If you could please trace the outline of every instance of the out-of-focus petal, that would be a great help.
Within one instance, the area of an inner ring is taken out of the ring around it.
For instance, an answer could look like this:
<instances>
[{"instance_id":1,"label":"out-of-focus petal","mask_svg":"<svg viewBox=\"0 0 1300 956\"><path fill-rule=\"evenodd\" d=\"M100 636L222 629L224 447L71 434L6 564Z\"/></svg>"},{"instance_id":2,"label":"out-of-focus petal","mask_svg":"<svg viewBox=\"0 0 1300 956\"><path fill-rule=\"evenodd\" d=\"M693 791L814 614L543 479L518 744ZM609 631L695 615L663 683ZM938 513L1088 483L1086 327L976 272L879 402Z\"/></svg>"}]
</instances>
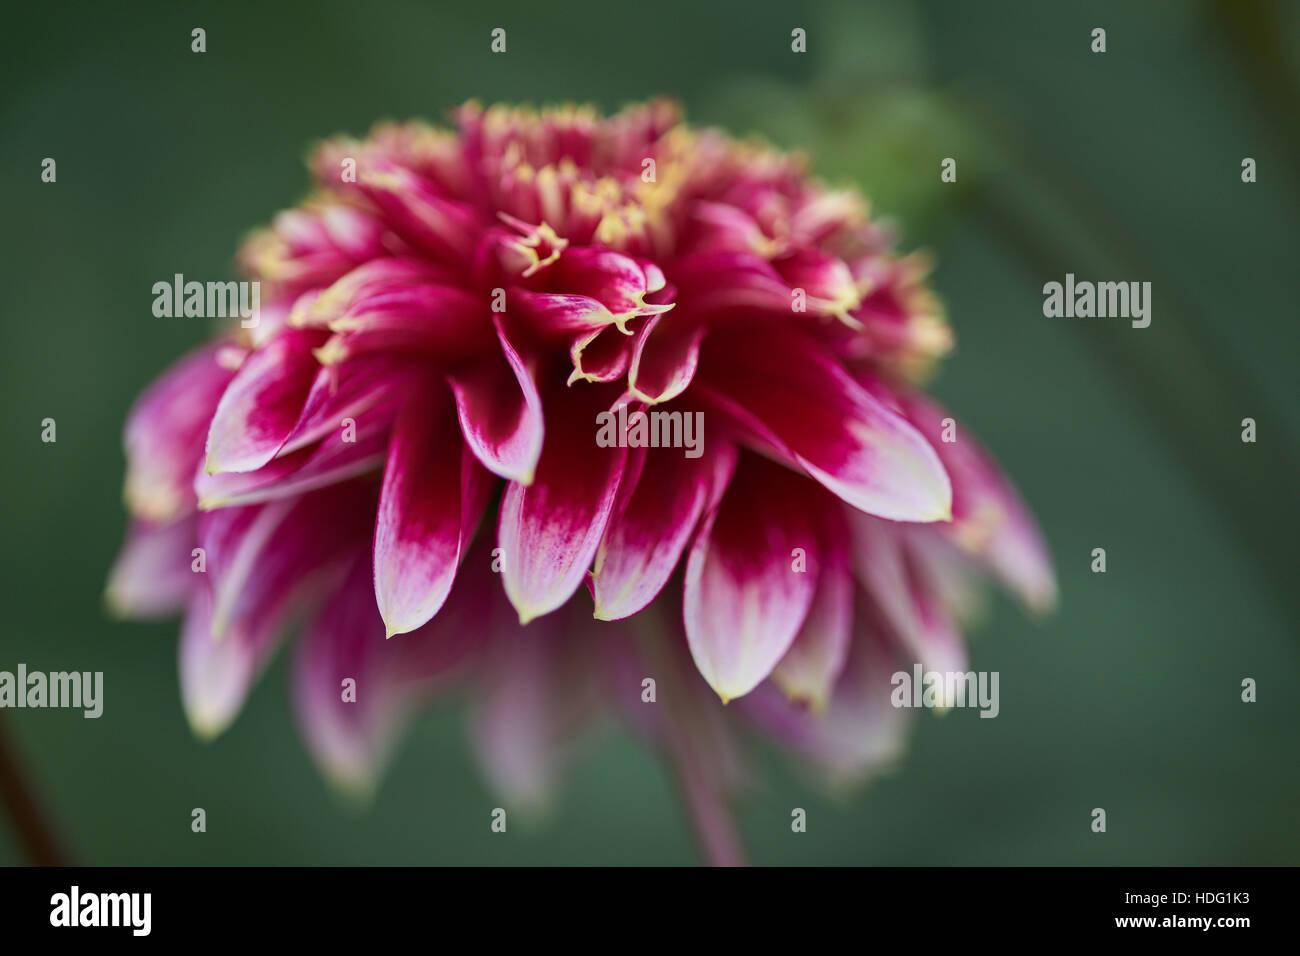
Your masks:
<instances>
[{"instance_id":1,"label":"out-of-focus petal","mask_svg":"<svg viewBox=\"0 0 1300 956\"><path fill-rule=\"evenodd\" d=\"M195 509L194 474L202 463L204 444L212 414L234 373L233 363L242 358L242 350L216 342L191 352L158 377L135 402L128 416L123 439L127 462L125 498L132 515L156 523L169 522Z\"/></svg>"},{"instance_id":2,"label":"out-of-focus petal","mask_svg":"<svg viewBox=\"0 0 1300 956\"><path fill-rule=\"evenodd\" d=\"M1057 590L1051 560L1035 521L1014 486L969 431L935 403L914 393L900 398L908 415L935 448L953 482L953 520L948 532L957 545L982 561L1031 609L1042 614L1055 605ZM943 441L943 435L949 431L956 441ZM945 421L952 422L951 430L945 428Z\"/></svg>"},{"instance_id":3,"label":"out-of-focus petal","mask_svg":"<svg viewBox=\"0 0 1300 956\"><path fill-rule=\"evenodd\" d=\"M126 539L110 573L104 599L112 612L121 617L153 619L171 616L183 607L196 582L191 553L197 541L196 521L192 515L167 524L157 525L138 521L132 522Z\"/></svg>"}]
</instances>

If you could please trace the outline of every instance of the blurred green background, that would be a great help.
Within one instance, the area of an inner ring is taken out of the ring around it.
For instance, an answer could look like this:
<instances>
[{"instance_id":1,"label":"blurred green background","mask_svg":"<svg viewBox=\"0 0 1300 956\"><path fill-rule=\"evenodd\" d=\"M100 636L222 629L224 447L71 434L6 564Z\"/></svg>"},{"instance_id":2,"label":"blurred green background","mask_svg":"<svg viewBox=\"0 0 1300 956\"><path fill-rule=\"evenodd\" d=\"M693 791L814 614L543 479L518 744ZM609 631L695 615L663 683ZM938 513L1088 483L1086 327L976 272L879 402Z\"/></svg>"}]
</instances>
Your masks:
<instances>
[{"instance_id":1,"label":"blurred green background","mask_svg":"<svg viewBox=\"0 0 1300 956\"><path fill-rule=\"evenodd\" d=\"M468 755L462 708L447 702L417 721L372 807L359 811L336 798L309 763L290 721L282 663L269 670L231 731L210 746L191 737L179 708L174 626L113 623L101 611L100 590L122 533L120 426L132 398L164 366L206 333L201 322L153 318L151 284L176 272L220 279L242 234L306 192L305 146L336 130L362 134L376 118L438 117L459 101L593 101L606 108L660 93L680 97L692 118L808 150L827 179L862 184L878 212L898 219L904 247L928 247L960 343L933 388L999 456L1040 517L1058 566L1063 602L1055 617L1036 625L1000 596L971 642L974 668L1001 671L1001 717L921 714L902 765L852 796L830 799L774 753L763 756L764 782L741 807L741 825L754 862L926 864L1300 864L1300 789L1296 559L1296 263L1300 258L1300 5L1263 2L803 4L744 2L441 4L336 1L319 4L10 4L0 45L3 318L0 668L104 670L105 716L92 722L69 710L0 712L70 860L88 863L691 863L694 853L668 778L653 757L616 729L582 753L552 819L501 838L488 832L492 798ZM1041 285L1070 271L1082 278L1153 282L1153 325L1136 331L1120 320L1044 319ZM8 820L1 821L0 862L22 860ZM1109 573L1089 573L1091 548L1107 548ZM489 53L489 31L507 28L508 54ZM958 159L958 184L939 183L939 162ZM790 809L808 809L808 833L790 833ZM190 833L190 808L207 809L208 833ZM1240 442L1240 419L1258 420L1258 444ZM57 158L58 183L40 183L40 161ZM1107 809L1108 833L1089 831L1091 808ZM40 443L40 421L57 419L58 444ZM789 51L794 26L808 30L808 53ZM190 53L192 27L206 28L208 52ZM1258 680L1258 703L1239 701L1245 676ZM1258 183L1240 182L1244 156L1258 161ZM1107 29L1108 53L1088 49L1095 26Z\"/></svg>"}]
</instances>

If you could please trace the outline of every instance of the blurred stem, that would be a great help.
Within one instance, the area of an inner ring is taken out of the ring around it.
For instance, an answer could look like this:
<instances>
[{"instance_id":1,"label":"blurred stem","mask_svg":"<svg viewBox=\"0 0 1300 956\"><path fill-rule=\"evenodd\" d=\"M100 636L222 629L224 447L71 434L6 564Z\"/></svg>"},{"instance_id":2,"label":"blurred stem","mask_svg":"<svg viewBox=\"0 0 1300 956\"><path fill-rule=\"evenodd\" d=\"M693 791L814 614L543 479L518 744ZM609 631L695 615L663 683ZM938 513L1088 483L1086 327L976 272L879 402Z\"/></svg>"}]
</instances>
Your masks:
<instances>
[{"instance_id":1,"label":"blurred stem","mask_svg":"<svg viewBox=\"0 0 1300 956\"><path fill-rule=\"evenodd\" d=\"M11 820L18 840L32 865L53 866L62 864L61 855L49 824L42 815L30 787L27 783L21 770L21 762L14 745L7 738L3 719L0 719L0 798Z\"/></svg>"},{"instance_id":2,"label":"blurred stem","mask_svg":"<svg viewBox=\"0 0 1300 956\"><path fill-rule=\"evenodd\" d=\"M744 850L730 810L724 798L712 787L688 764L670 759L669 763L675 773L680 796L690 818L698 851L704 862L711 866L743 866L746 862Z\"/></svg>"}]
</instances>

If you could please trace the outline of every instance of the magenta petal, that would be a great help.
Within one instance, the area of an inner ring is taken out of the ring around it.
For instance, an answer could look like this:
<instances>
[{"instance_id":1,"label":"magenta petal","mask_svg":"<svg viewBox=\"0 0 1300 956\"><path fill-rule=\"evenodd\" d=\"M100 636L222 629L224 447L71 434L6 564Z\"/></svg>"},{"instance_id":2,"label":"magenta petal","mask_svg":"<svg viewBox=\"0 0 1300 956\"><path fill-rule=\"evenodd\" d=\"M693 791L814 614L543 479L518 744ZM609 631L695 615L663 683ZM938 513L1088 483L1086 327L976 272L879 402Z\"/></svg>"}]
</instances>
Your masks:
<instances>
[{"instance_id":1,"label":"magenta petal","mask_svg":"<svg viewBox=\"0 0 1300 956\"><path fill-rule=\"evenodd\" d=\"M534 813L545 810L552 800L561 764L576 733L583 727L591 701L590 665L584 662L580 647L558 614L522 627L517 622L493 615L492 641L479 672L479 690L473 715L472 738L476 755L493 789L517 807Z\"/></svg>"},{"instance_id":2,"label":"magenta petal","mask_svg":"<svg viewBox=\"0 0 1300 956\"><path fill-rule=\"evenodd\" d=\"M656 316L649 319L638 334L629 373L629 387L634 394L651 404L669 401L682 393L693 380L698 364L700 347L707 330L706 326L684 324L668 316Z\"/></svg>"},{"instance_id":3,"label":"magenta petal","mask_svg":"<svg viewBox=\"0 0 1300 956\"><path fill-rule=\"evenodd\" d=\"M323 342L321 334L313 331L287 331L250 355L225 391L216 410L208 433L205 471L210 474L254 471L271 460L283 445L296 424L317 372L317 363L311 351Z\"/></svg>"},{"instance_id":4,"label":"magenta petal","mask_svg":"<svg viewBox=\"0 0 1300 956\"><path fill-rule=\"evenodd\" d=\"M936 404L914 393L901 398L905 409L918 428L928 436L953 482L953 523L945 529L959 547L983 561L1030 609L1044 613L1055 604L1057 591L1051 559L1033 517L1010 480L966 428L947 417L948 413ZM952 442L943 441L944 421L953 421Z\"/></svg>"},{"instance_id":5,"label":"magenta petal","mask_svg":"<svg viewBox=\"0 0 1300 956\"><path fill-rule=\"evenodd\" d=\"M708 380L695 386L723 413L738 424L757 448L795 464L851 506L893 520L929 522L949 519L952 493L947 474L933 448L914 427L856 383L826 352L799 334L773 331L742 343L711 336L705 349L719 348L702 366Z\"/></svg>"},{"instance_id":6,"label":"magenta petal","mask_svg":"<svg viewBox=\"0 0 1300 956\"><path fill-rule=\"evenodd\" d=\"M278 500L333 485L381 468L385 460L392 424L398 410L406 399L406 393L391 389L381 401L356 417L355 427L335 428L317 444L274 459L258 470L246 473L200 474L195 478L195 488L199 498L199 507L204 510Z\"/></svg>"},{"instance_id":7,"label":"magenta petal","mask_svg":"<svg viewBox=\"0 0 1300 956\"><path fill-rule=\"evenodd\" d=\"M192 553L197 541L196 520L192 515L164 525L157 525L136 521L132 523L126 539L110 573L104 598L110 609L118 616L151 619L170 616L183 607L197 580L192 567Z\"/></svg>"},{"instance_id":8,"label":"magenta petal","mask_svg":"<svg viewBox=\"0 0 1300 956\"><path fill-rule=\"evenodd\" d=\"M235 372L223 358L242 359L242 351L218 343L200 348L181 359L157 378L137 400L128 415L124 435L127 464L125 499L133 515L152 522L169 522L195 509L193 478L202 461L204 444L213 412Z\"/></svg>"},{"instance_id":9,"label":"magenta petal","mask_svg":"<svg viewBox=\"0 0 1300 956\"><path fill-rule=\"evenodd\" d=\"M818 575L817 589L807 617L789 650L772 673L772 679L791 700L806 702L815 712L824 712L828 706L833 689L848 656L852 631L855 587L845 550L838 548L826 556Z\"/></svg>"},{"instance_id":10,"label":"magenta petal","mask_svg":"<svg viewBox=\"0 0 1300 956\"><path fill-rule=\"evenodd\" d=\"M684 459L676 449L644 449L644 466L636 483L626 475L611 519L602 540L588 584L595 602L595 617L604 621L626 618L645 608L659 593L673 573L705 507L725 489L737 462L734 447L719 443L706 443L706 454L697 459Z\"/></svg>"},{"instance_id":11,"label":"magenta petal","mask_svg":"<svg viewBox=\"0 0 1300 956\"><path fill-rule=\"evenodd\" d=\"M504 361L495 356L485 362L450 375L448 379L455 397L457 410L465 442L488 470L502 477L525 484L531 483L542 449L544 422L541 401L535 384L533 363L526 362L508 338L499 317L494 317Z\"/></svg>"},{"instance_id":12,"label":"magenta petal","mask_svg":"<svg viewBox=\"0 0 1300 956\"><path fill-rule=\"evenodd\" d=\"M240 640L256 645L272 642L297 603L318 594L332 585L339 572L366 543L375 498L372 487L355 483L263 505L227 508L201 515L198 535L206 556L207 576L214 598L211 624L214 636L222 640Z\"/></svg>"},{"instance_id":13,"label":"magenta petal","mask_svg":"<svg viewBox=\"0 0 1300 956\"><path fill-rule=\"evenodd\" d=\"M565 389L548 396L548 435L533 484L526 486L516 481L509 484L501 501L498 538L502 553L504 590L524 623L560 607L580 585L595 555L612 508L626 460L626 448L600 448L596 443L598 407L580 391Z\"/></svg>"},{"instance_id":14,"label":"magenta petal","mask_svg":"<svg viewBox=\"0 0 1300 956\"><path fill-rule=\"evenodd\" d=\"M791 700L770 681L741 702L745 713L837 784L854 784L868 773L894 761L902 751L908 711L891 706L891 675L908 665L879 636L869 632L860 620L853 636L849 656L825 711L819 713Z\"/></svg>"},{"instance_id":15,"label":"magenta petal","mask_svg":"<svg viewBox=\"0 0 1300 956\"><path fill-rule=\"evenodd\" d=\"M195 589L182 630L179 652L180 685L186 717L194 733L203 738L210 739L220 734L236 717L265 659L266 648L257 648L244 641L215 639L211 630L212 596L206 587Z\"/></svg>"},{"instance_id":16,"label":"magenta petal","mask_svg":"<svg viewBox=\"0 0 1300 956\"><path fill-rule=\"evenodd\" d=\"M341 364L321 367L318 371L299 418L277 455L281 457L319 442L345 427L346 418L356 419L397 392L405 392L420 370L418 364L387 356L365 357Z\"/></svg>"},{"instance_id":17,"label":"magenta petal","mask_svg":"<svg viewBox=\"0 0 1300 956\"><path fill-rule=\"evenodd\" d=\"M913 662L938 671L963 670L966 660L965 646L944 604L941 589L908 534L919 529L900 527L892 523L861 514L848 515L853 534L856 574L877 609L882 629L894 634Z\"/></svg>"},{"instance_id":18,"label":"magenta petal","mask_svg":"<svg viewBox=\"0 0 1300 956\"><path fill-rule=\"evenodd\" d=\"M446 600L478 516L465 514L463 510L485 499L475 488L485 484L485 474L461 441L449 397L439 389L427 389L410 401L396 422L388 452L375 529L374 552L374 584L378 608L385 623L387 637L415 630L437 614Z\"/></svg>"},{"instance_id":19,"label":"magenta petal","mask_svg":"<svg viewBox=\"0 0 1300 956\"><path fill-rule=\"evenodd\" d=\"M792 644L810 608L816 584L816 575L795 570L795 549L815 552L816 531L808 513L808 501L815 486L781 466L750 456L741 461L720 505L707 515L686 563L683 617L692 654L701 673L724 702L745 695L768 676Z\"/></svg>"},{"instance_id":20,"label":"magenta petal","mask_svg":"<svg viewBox=\"0 0 1300 956\"><path fill-rule=\"evenodd\" d=\"M292 674L294 706L301 732L316 762L337 785L353 791L369 792L388 759L400 730L413 710L463 658L475 635L473 631L480 615L467 612L478 609L460 582L440 617L412 633L385 639L385 627L376 608L370 561L362 556L305 628L296 648Z\"/></svg>"}]
</instances>

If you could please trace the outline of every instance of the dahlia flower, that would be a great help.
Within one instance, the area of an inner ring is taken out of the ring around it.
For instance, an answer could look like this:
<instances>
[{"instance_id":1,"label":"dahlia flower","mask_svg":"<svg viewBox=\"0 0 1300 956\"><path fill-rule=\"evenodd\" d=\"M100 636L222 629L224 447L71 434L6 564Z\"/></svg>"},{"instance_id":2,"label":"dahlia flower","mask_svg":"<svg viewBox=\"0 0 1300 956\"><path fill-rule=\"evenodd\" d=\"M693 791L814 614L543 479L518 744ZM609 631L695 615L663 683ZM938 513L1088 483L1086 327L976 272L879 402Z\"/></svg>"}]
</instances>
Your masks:
<instances>
[{"instance_id":1,"label":"dahlia flower","mask_svg":"<svg viewBox=\"0 0 1300 956\"><path fill-rule=\"evenodd\" d=\"M940 671L965 669L961 623L982 570L1040 610L1054 601L1053 573L1031 516L989 457L917 384L953 341L918 257L898 255L857 194L810 180L801 158L684 125L674 105L656 101L603 118L589 109L458 108L452 131L415 123L379 125L366 139L333 138L313 151L314 194L246 240L238 262L261 287L261 321L231 326L165 372L137 401L124 428L131 530L109 581L108 601L121 613L154 617L185 609L179 655L183 706L196 733L211 737L230 724L285 632L294 632L293 698L302 737L326 775L351 788L372 786L410 714L433 693L462 689L473 707L473 741L489 782L518 807L545 804L568 746L603 711L623 716L670 762L709 860L739 859L727 805L746 776L741 738L749 727L831 779L858 779L897 753L906 712L890 706L890 674L918 662ZM600 414L618 409L627 421L657 410L701 416L696 452L639 441L597 442Z\"/></svg>"}]
</instances>

